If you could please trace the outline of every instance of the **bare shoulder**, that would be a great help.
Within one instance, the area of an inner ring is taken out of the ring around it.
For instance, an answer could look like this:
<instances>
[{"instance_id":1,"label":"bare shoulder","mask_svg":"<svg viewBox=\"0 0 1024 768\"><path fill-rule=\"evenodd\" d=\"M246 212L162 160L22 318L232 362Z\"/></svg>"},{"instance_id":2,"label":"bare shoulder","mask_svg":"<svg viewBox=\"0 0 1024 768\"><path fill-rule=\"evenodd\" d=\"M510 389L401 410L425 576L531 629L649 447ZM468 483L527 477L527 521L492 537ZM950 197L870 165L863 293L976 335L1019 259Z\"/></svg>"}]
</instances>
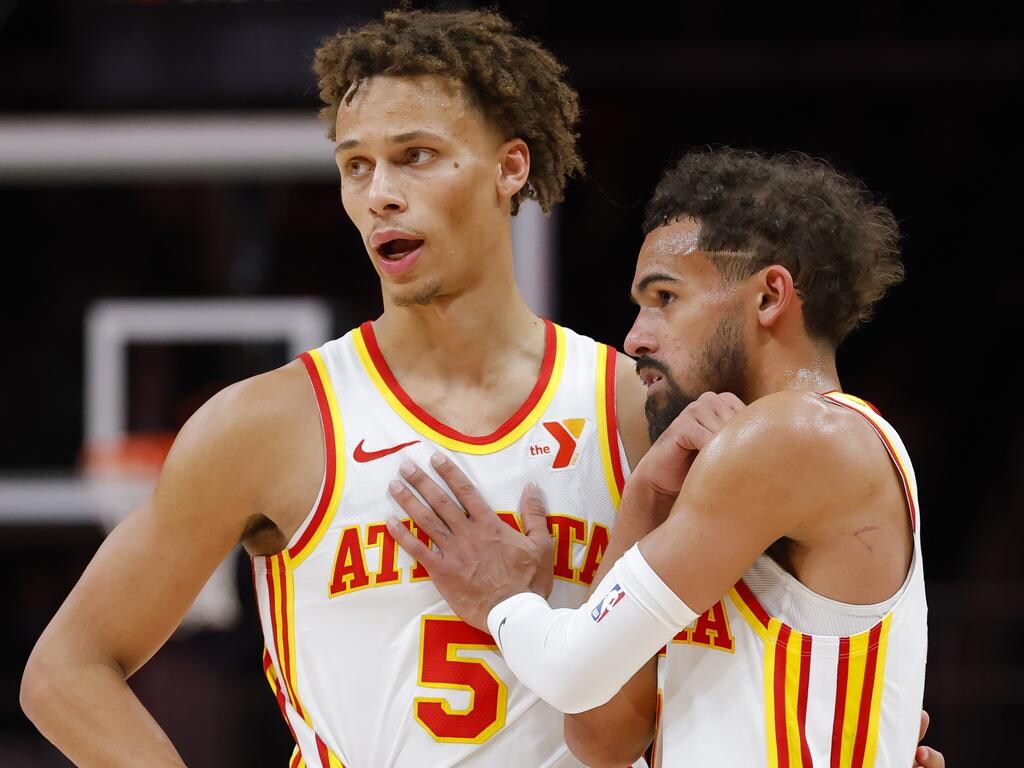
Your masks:
<instances>
[{"instance_id":1,"label":"bare shoulder","mask_svg":"<svg viewBox=\"0 0 1024 768\"><path fill-rule=\"evenodd\" d=\"M323 463L318 411L309 381L301 362L294 361L280 368L236 383L219 392L200 408L184 426L176 439L162 473L156 496L202 495L204 502L199 508L231 509L230 514L243 522L253 515L265 515L277 521L275 496L281 488L318 483ZM177 508L194 508L198 506L176 504Z\"/></svg>"},{"instance_id":2,"label":"bare shoulder","mask_svg":"<svg viewBox=\"0 0 1024 768\"><path fill-rule=\"evenodd\" d=\"M794 391L783 391L768 395L753 402L729 421L708 447L724 448L736 452L763 452L766 446L773 448L764 459L787 461L809 452L820 457L813 464L837 460L858 462L865 448L872 448L879 442L870 424L862 417L849 409L835 405L815 393Z\"/></svg>"},{"instance_id":3,"label":"bare shoulder","mask_svg":"<svg viewBox=\"0 0 1024 768\"><path fill-rule=\"evenodd\" d=\"M303 429L303 423L315 418L316 412L306 375L299 361L293 361L284 367L237 382L220 391L202 406L184 426L176 442L176 447L186 446L199 453L241 452L250 462L278 450L280 442L288 439Z\"/></svg>"},{"instance_id":4,"label":"bare shoulder","mask_svg":"<svg viewBox=\"0 0 1024 768\"><path fill-rule=\"evenodd\" d=\"M767 497L788 500L790 508L799 513L792 523L810 523L827 509L821 500L841 497L851 501L870 497L893 472L885 450L869 423L857 413L836 405L813 393L786 391L764 396L733 417L709 443L695 461L693 471L706 478L712 487L720 489L739 488L739 494L756 488Z\"/></svg>"},{"instance_id":5,"label":"bare shoulder","mask_svg":"<svg viewBox=\"0 0 1024 768\"><path fill-rule=\"evenodd\" d=\"M616 418L620 435L631 467L635 467L651 445L645 411L646 389L642 381L635 373L635 361L624 353L615 351L617 356L615 374Z\"/></svg>"}]
</instances>

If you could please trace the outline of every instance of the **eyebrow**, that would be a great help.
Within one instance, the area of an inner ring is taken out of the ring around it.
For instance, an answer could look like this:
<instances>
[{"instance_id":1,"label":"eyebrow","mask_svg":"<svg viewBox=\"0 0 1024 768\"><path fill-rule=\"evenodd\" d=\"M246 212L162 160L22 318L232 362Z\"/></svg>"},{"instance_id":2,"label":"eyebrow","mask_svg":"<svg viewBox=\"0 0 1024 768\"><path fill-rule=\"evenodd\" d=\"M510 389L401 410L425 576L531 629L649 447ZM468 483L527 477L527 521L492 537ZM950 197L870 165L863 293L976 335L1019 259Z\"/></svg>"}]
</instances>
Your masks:
<instances>
[{"instance_id":1,"label":"eyebrow","mask_svg":"<svg viewBox=\"0 0 1024 768\"><path fill-rule=\"evenodd\" d=\"M631 288L628 292L628 298L634 304L640 305L636 296L644 291L651 283L665 281L665 282L676 283L680 282L678 277L662 272L656 272L645 275L636 286L635 290Z\"/></svg>"},{"instance_id":2,"label":"eyebrow","mask_svg":"<svg viewBox=\"0 0 1024 768\"><path fill-rule=\"evenodd\" d=\"M415 140L426 139L436 141L442 141L441 137L435 134L425 131L412 131L388 137L387 141L392 144L403 144ZM360 146L363 143L358 139L350 139L338 143L335 150L336 154L340 152Z\"/></svg>"}]
</instances>

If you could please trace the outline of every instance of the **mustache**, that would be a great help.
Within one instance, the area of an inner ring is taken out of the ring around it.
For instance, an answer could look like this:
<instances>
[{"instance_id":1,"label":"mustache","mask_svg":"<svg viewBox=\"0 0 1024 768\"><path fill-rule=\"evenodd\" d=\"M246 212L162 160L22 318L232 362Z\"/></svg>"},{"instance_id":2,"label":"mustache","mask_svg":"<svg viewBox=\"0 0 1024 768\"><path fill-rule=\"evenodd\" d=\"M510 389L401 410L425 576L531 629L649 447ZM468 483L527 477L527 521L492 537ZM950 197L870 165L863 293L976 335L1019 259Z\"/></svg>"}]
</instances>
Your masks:
<instances>
[{"instance_id":1,"label":"mustache","mask_svg":"<svg viewBox=\"0 0 1024 768\"><path fill-rule=\"evenodd\" d=\"M671 373L668 367L661 361L649 355L645 354L636 359L635 370L638 376L642 370L647 369L657 371L663 375L667 379L671 379Z\"/></svg>"}]
</instances>

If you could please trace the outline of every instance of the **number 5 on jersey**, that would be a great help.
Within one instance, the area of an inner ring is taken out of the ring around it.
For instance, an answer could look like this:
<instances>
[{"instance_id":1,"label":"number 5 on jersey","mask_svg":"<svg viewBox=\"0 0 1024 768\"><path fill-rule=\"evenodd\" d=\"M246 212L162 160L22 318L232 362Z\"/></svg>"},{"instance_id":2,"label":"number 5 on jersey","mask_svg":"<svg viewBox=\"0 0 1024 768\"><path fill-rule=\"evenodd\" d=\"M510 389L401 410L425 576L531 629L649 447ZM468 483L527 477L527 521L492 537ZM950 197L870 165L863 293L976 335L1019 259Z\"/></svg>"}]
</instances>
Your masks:
<instances>
[{"instance_id":1,"label":"number 5 on jersey","mask_svg":"<svg viewBox=\"0 0 1024 768\"><path fill-rule=\"evenodd\" d=\"M483 743L504 726L507 706L507 686L483 659L458 657L459 650L499 650L490 635L465 623L455 616L428 615L421 618L421 642L418 669L418 684L426 687L469 691L469 706L463 710L454 710L444 698L416 697L413 704L414 717L437 742Z\"/></svg>"}]
</instances>

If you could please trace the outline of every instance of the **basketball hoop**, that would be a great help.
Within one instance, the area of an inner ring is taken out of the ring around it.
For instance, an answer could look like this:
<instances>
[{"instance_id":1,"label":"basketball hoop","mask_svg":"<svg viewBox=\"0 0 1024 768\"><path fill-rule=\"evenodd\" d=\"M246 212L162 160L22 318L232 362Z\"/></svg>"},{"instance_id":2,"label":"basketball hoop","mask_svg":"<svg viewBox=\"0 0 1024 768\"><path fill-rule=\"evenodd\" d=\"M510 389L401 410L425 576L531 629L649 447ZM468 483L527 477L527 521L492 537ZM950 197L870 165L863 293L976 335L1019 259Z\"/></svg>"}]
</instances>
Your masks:
<instances>
[{"instance_id":1,"label":"basketball hoop","mask_svg":"<svg viewBox=\"0 0 1024 768\"><path fill-rule=\"evenodd\" d=\"M94 501L102 523L107 530L111 530L137 506L146 500L155 488L162 467L174 438L174 434L163 432L148 433L132 433L119 438L86 445L81 455L80 468Z\"/></svg>"}]
</instances>

